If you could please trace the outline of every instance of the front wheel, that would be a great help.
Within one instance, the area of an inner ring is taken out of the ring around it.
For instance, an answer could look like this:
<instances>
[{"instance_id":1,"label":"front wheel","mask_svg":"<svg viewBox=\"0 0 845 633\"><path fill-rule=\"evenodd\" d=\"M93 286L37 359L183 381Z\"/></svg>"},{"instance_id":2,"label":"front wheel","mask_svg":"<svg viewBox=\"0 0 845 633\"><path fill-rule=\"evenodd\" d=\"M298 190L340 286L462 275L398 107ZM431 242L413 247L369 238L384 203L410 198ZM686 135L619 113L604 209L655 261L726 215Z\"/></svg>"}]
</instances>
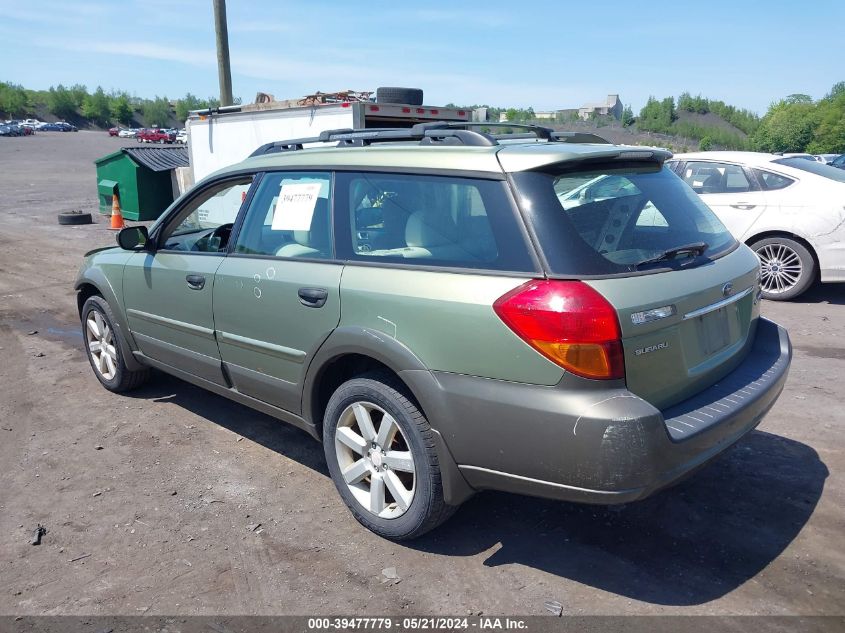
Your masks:
<instances>
[{"instance_id":1,"label":"front wheel","mask_svg":"<svg viewBox=\"0 0 845 633\"><path fill-rule=\"evenodd\" d=\"M760 240L750 245L761 261L761 282L763 298L770 300L788 300L796 298L807 290L812 284L816 275L816 263L810 251L799 242L785 237L776 236Z\"/></svg>"},{"instance_id":2,"label":"front wheel","mask_svg":"<svg viewBox=\"0 0 845 633\"><path fill-rule=\"evenodd\" d=\"M134 389L145 383L149 377L149 370L145 369L134 371L129 369L124 360L119 339L120 334L115 328L113 314L109 305L102 297L94 295L85 301L82 312L83 337L88 358L96 376L102 385L110 391L119 393Z\"/></svg>"},{"instance_id":3,"label":"front wheel","mask_svg":"<svg viewBox=\"0 0 845 633\"><path fill-rule=\"evenodd\" d=\"M329 400L324 419L324 448L330 474L343 500L358 521L376 534L392 540L405 540L417 537L441 524L452 514L455 508L445 504L438 459L434 446L433 432L424 415L406 395L404 387L387 374L375 373L352 379L342 384Z\"/></svg>"}]
</instances>

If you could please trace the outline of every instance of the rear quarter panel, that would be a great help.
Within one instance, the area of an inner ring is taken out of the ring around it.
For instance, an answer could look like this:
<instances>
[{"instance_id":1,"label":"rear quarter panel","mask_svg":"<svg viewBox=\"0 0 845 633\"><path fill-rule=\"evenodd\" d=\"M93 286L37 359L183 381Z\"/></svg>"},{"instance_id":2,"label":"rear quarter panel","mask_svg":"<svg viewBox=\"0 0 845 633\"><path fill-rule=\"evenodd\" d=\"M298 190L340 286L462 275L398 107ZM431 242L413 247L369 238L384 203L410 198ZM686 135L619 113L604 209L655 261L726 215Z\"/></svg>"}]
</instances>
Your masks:
<instances>
[{"instance_id":1,"label":"rear quarter panel","mask_svg":"<svg viewBox=\"0 0 845 633\"><path fill-rule=\"evenodd\" d=\"M564 371L532 349L518 337L498 318L492 307L497 298L528 280L528 278L464 274L393 268L380 268L365 266L346 266L341 283L342 314L340 326L364 327L384 334L400 342L414 353L429 369L541 385L557 385Z\"/></svg>"}]
</instances>

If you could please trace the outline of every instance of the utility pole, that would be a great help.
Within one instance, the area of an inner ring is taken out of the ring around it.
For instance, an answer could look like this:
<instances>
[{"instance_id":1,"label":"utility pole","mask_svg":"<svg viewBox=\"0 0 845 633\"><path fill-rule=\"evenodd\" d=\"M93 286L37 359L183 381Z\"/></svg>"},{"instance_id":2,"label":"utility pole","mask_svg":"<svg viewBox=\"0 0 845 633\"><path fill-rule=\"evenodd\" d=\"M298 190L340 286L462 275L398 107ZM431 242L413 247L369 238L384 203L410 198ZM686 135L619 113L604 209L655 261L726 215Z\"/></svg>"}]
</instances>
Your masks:
<instances>
[{"instance_id":1,"label":"utility pole","mask_svg":"<svg viewBox=\"0 0 845 633\"><path fill-rule=\"evenodd\" d=\"M213 0L213 6L215 25L218 65L220 96L220 106L228 106L233 104L228 35L225 0Z\"/></svg>"}]
</instances>

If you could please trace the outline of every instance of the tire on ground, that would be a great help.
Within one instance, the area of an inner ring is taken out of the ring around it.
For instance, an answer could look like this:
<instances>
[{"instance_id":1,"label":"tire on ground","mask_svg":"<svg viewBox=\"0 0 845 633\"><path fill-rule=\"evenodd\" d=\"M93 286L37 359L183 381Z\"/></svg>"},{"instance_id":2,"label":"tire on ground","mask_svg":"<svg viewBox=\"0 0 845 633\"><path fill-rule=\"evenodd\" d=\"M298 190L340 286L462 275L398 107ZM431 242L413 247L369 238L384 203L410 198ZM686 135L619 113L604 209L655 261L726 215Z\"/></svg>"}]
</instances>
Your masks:
<instances>
[{"instance_id":1,"label":"tire on ground","mask_svg":"<svg viewBox=\"0 0 845 633\"><path fill-rule=\"evenodd\" d=\"M325 412L323 434L324 450L330 474L340 495L353 515L364 527L385 538L398 541L416 538L440 525L454 513L457 507L445 503L440 469L431 427L423 414L410 399L404 386L394 376L384 372L372 372L345 382L331 396ZM335 436L341 415L353 402L370 402L382 408L393 417L406 440L414 461L415 471L414 496L407 510L396 518L383 518L374 514L360 504L349 489L341 473L335 446Z\"/></svg>"},{"instance_id":2,"label":"tire on ground","mask_svg":"<svg viewBox=\"0 0 845 633\"><path fill-rule=\"evenodd\" d=\"M92 223L92 216L90 213L72 212L63 212L58 214L58 223L61 225L83 225Z\"/></svg>"},{"instance_id":3,"label":"tire on ground","mask_svg":"<svg viewBox=\"0 0 845 633\"><path fill-rule=\"evenodd\" d=\"M392 104L395 103L419 106L423 104L423 91L420 89L412 88L390 87L378 87L376 93L376 103Z\"/></svg>"},{"instance_id":4,"label":"tire on ground","mask_svg":"<svg viewBox=\"0 0 845 633\"><path fill-rule=\"evenodd\" d=\"M95 375L103 386L110 391L117 393L130 391L143 385L149 378L151 372L148 368L132 371L126 365L121 347L122 340L120 331L114 327L115 319L109 304L101 296L95 295L88 298L83 305L81 313L81 320L83 331L83 339L87 356ZM89 346L88 336L86 331L88 315L97 310L113 333L116 356L115 364L116 368L115 376L111 379L106 379L96 367Z\"/></svg>"},{"instance_id":5,"label":"tire on ground","mask_svg":"<svg viewBox=\"0 0 845 633\"><path fill-rule=\"evenodd\" d=\"M817 267L816 262L812 254L804 245L797 241L786 237L778 236L773 236L756 241L750 244L750 248L761 258L761 265L766 267L760 254L767 246L783 246L796 254L801 264L801 272L797 281L789 289L778 292L770 292L766 290L764 285L762 297L769 300L782 301L794 299L809 289L816 279L817 273Z\"/></svg>"}]
</instances>

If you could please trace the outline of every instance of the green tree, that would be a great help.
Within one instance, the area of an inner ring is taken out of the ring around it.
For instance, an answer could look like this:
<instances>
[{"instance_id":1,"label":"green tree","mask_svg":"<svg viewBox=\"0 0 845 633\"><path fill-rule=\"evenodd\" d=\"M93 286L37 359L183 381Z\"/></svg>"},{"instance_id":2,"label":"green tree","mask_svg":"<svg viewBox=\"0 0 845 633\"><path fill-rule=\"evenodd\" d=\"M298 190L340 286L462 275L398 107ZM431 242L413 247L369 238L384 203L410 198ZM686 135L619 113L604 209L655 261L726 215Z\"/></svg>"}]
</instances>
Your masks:
<instances>
[{"instance_id":1,"label":"green tree","mask_svg":"<svg viewBox=\"0 0 845 633\"><path fill-rule=\"evenodd\" d=\"M812 97L808 95L801 93L795 93L787 96L784 101L789 104L809 104L813 102Z\"/></svg>"},{"instance_id":2,"label":"green tree","mask_svg":"<svg viewBox=\"0 0 845 633\"><path fill-rule=\"evenodd\" d=\"M75 84L68 89L71 95L76 108L80 108L84 105L85 98L89 96L86 85Z\"/></svg>"},{"instance_id":3,"label":"green tree","mask_svg":"<svg viewBox=\"0 0 845 633\"><path fill-rule=\"evenodd\" d=\"M166 126L170 120L171 114L171 110L169 100L165 97L156 97L155 99L144 103L142 108L144 121L149 126Z\"/></svg>"},{"instance_id":4,"label":"green tree","mask_svg":"<svg viewBox=\"0 0 845 633\"><path fill-rule=\"evenodd\" d=\"M129 101L128 97L124 92L112 98L111 105L111 111L112 115L120 124L127 125L131 124L132 116L134 111Z\"/></svg>"},{"instance_id":5,"label":"green tree","mask_svg":"<svg viewBox=\"0 0 845 633\"><path fill-rule=\"evenodd\" d=\"M763 119L759 128L753 138L755 148L762 151L779 152L803 152L813 139L817 123L816 114L816 106L812 103L783 100L772 105Z\"/></svg>"},{"instance_id":6,"label":"green tree","mask_svg":"<svg viewBox=\"0 0 845 633\"><path fill-rule=\"evenodd\" d=\"M182 123L187 120L190 111L206 107L203 101L191 93L187 93L183 98L177 101L175 109L177 119Z\"/></svg>"},{"instance_id":7,"label":"green tree","mask_svg":"<svg viewBox=\"0 0 845 633\"><path fill-rule=\"evenodd\" d=\"M100 125L104 125L109 123L111 114L110 102L109 98L99 85L94 93L85 97L83 102L82 111L83 116Z\"/></svg>"},{"instance_id":8,"label":"green tree","mask_svg":"<svg viewBox=\"0 0 845 633\"><path fill-rule=\"evenodd\" d=\"M659 132L669 132L673 122L677 119L677 115L674 104L674 100L671 96L659 101L654 97L650 96L646 104L641 111L638 120L638 129Z\"/></svg>"},{"instance_id":9,"label":"green tree","mask_svg":"<svg viewBox=\"0 0 845 633\"><path fill-rule=\"evenodd\" d=\"M76 114L77 105L74 97L71 91L60 84L57 87L50 87L47 102L48 108L51 113L61 118L66 118Z\"/></svg>"},{"instance_id":10,"label":"green tree","mask_svg":"<svg viewBox=\"0 0 845 633\"><path fill-rule=\"evenodd\" d=\"M626 105L623 110L621 120L623 126L627 127L633 124L635 120L632 109L630 105Z\"/></svg>"},{"instance_id":11,"label":"green tree","mask_svg":"<svg viewBox=\"0 0 845 633\"><path fill-rule=\"evenodd\" d=\"M23 87L19 85L0 82L0 112L4 112L11 117L18 117L24 115L28 111L29 105L29 99L27 93Z\"/></svg>"},{"instance_id":12,"label":"green tree","mask_svg":"<svg viewBox=\"0 0 845 633\"><path fill-rule=\"evenodd\" d=\"M845 152L845 82L840 82L834 86L828 95L817 103L815 115L818 126L814 129L813 139L807 146L807 151L814 153L838 153Z\"/></svg>"},{"instance_id":13,"label":"green tree","mask_svg":"<svg viewBox=\"0 0 845 633\"><path fill-rule=\"evenodd\" d=\"M700 151L709 151L712 149L713 143L710 137L706 136L700 140L699 147Z\"/></svg>"}]
</instances>

